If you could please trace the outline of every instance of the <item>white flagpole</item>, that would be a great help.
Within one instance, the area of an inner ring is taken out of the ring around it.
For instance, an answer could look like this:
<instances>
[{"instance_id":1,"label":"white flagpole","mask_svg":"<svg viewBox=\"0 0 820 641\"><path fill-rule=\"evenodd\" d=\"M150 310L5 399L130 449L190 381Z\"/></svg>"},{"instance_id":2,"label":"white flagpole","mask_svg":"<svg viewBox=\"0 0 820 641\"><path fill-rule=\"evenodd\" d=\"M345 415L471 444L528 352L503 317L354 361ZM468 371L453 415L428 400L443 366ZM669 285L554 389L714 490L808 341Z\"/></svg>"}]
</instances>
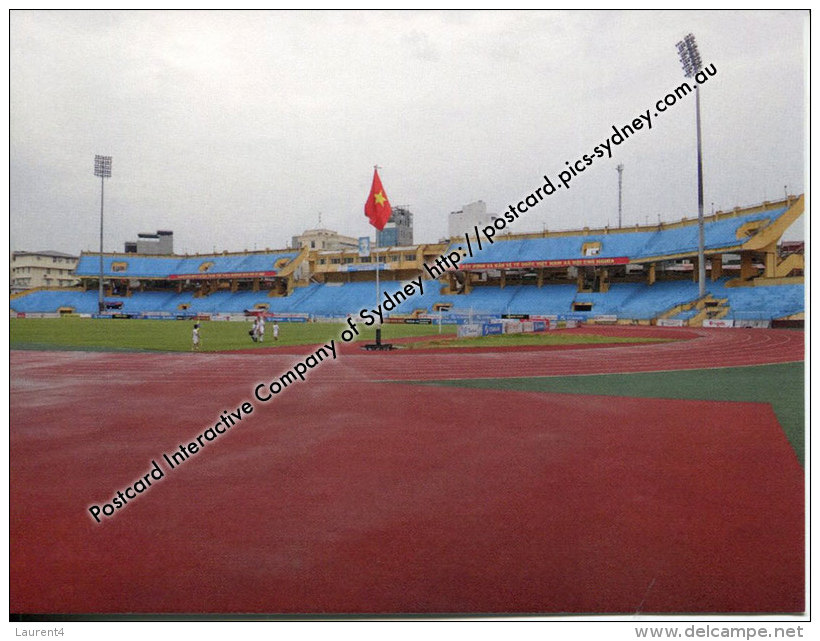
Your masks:
<instances>
[{"instance_id":1,"label":"white flagpole","mask_svg":"<svg viewBox=\"0 0 820 641\"><path fill-rule=\"evenodd\" d=\"M379 263L378 246L375 250L376 262L376 280L377 302L377 308L380 303L380 291L379 268ZM381 317L378 324L381 325ZM378 239L378 232L377 237Z\"/></svg>"},{"instance_id":2,"label":"white flagpole","mask_svg":"<svg viewBox=\"0 0 820 641\"><path fill-rule=\"evenodd\" d=\"M380 289L379 266L378 241L379 237L378 234L380 230L376 229L375 240L376 250L375 248L376 264L376 288L377 294L376 309L380 304ZM380 318L377 330L376 344L379 345L381 341L381 334L382 316ZM378 166L374 164L374 173L377 173Z\"/></svg>"}]
</instances>

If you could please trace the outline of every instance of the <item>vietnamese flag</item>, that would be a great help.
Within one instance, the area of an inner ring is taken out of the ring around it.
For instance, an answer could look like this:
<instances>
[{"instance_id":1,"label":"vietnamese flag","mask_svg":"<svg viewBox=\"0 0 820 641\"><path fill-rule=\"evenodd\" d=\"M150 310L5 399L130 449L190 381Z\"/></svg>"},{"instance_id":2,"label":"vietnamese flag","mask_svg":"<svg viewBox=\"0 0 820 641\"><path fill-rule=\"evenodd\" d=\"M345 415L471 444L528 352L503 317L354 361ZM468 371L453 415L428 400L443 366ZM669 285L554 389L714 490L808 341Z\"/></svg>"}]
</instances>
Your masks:
<instances>
[{"instance_id":1,"label":"vietnamese flag","mask_svg":"<svg viewBox=\"0 0 820 641\"><path fill-rule=\"evenodd\" d=\"M364 208L365 214L369 219L371 224L379 231L383 230L391 214L391 207L382 185L377 169L374 169L374 174L372 186L370 193Z\"/></svg>"}]
</instances>

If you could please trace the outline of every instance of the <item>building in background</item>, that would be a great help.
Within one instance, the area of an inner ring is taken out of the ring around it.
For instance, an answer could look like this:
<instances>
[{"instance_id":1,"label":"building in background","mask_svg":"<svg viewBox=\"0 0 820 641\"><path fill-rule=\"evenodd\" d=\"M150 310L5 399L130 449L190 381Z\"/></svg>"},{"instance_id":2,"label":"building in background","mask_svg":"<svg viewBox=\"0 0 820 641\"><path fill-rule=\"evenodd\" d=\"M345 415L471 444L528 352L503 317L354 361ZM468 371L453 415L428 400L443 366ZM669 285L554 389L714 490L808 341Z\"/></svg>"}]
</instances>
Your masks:
<instances>
[{"instance_id":1,"label":"building in background","mask_svg":"<svg viewBox=\"0 0 820 641\"><path fill-rule=\"evenodd\" d=\"M155 233L139 233L137 241L126 241L124 249L125 253L132 253L150 255L173 255L173 231L167 231L159 230Z\"/></svg>"},{"instance_id":2,"label":"building in background","mask_svg":"<svg viewBox=\"0 0 820 641\"><path fill-rule=\"evenodd\" d=\"M70 287L78 284L78 280L73 274L79 257L55 251L43 251L37 252L17 251L12 253L10 267L10 288L11 294L39 287Z\"/></svg>"},{"instance_id":3,"label":"building in background","mask_svg":"<svg viewBox=\"0 0 820 641\"><path fill-rule=\"evenodd\" d=\"M358 240L352 237L344 236L335 231L321 228L307 230L301 235L292 237L291 248L296 249L302 249L306 247L310 249L325 250L339 250L354 249L358 247Z\"/></svg>"},{"instance_id":4,"label":"building in background","mask_svg":"<svg viewBox=\"0 0 820 641\"><path fill-rule=\"evenodd\" d=\"M400 206L393 206L391 215L383 230L376 232L376 247L388 247L409 246L413 246L413 214L406 207Z\"/></svg>"},{"instance_id":5,"label":"building in background","mask_svg":"<svg viewBox=\"0 0 820 641\"><path fill-rule=\"evenodd\" d=\"M498 214L487 213L487 207L483 200L479 200L463 206L461 210L450 212L448 220L448 236L451 238L463 236L467 231L472 231L475 226L481 228L493 224L493 221L499 218Z\"/></svg>"}]
</instances>

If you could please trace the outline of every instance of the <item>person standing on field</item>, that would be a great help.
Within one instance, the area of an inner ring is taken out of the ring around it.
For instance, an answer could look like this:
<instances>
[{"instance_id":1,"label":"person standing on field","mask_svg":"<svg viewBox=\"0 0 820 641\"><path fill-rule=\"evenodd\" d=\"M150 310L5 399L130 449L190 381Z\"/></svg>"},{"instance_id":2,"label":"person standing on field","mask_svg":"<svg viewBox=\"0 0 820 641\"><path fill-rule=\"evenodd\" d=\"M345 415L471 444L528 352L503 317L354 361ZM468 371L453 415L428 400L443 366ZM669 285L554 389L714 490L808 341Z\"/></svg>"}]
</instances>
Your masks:
<instances>
[{"instance_id":1,"label":"person standing on field","mask_svg":"<svg viewBox=\"0 0 820 641\"><path fill-rule=\"evenodd\" d=\"M278 323L274 320L273 331L273 337L275 341L278 341L279 331L279 327Z\"/></svg>"},{"instance_id":2,"label":"person standing on field","mask_svg":"<svg viewBox=\"0 0 820 641\"><path fill-rule=\"evenodd\" d=\"M260 315L258 318L257 331L257 336L258 342L263 342L265 330L265 322L264 315Z\"/></svg>"},{"instance_id":3,"label":"person standing on field","mask_svg":"<svg viewBox=\"0 0 820 641\"><path fill-rule=\"evenodd\" d=\"M199 330L200 326L199 323L195 323L192 333L192 351L199 351L200 347L200 334Z\"/></svg>"}]
</instances>

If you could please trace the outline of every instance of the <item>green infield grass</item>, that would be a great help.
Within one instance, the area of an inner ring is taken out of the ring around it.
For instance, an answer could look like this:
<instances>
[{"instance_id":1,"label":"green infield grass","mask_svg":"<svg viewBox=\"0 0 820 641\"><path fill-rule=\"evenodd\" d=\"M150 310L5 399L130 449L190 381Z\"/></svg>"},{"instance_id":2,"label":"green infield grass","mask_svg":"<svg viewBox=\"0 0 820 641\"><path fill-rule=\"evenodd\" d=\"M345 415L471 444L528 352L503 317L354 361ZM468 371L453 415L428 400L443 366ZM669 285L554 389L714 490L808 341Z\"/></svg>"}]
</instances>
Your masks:
<instances>
[{"instance_id":1,"label":"green infield grass","mask_svg":"<svg viewBox=\"0 0 820 641\"><path fill-rule=\"evenodd\" d=\"M10 319L10 349L131 351L191 351L193 320L96 319L73 317L45 319ZM659 342L669 340L641 337L620 337L567 333L561 331L538 334L514 334L458 339L453 334L455 327L446 325L440 335L438 325L388 324L382 327L382 339L386 342L400 338L429 336L430 340L403 344L403 348L473 348L488 347ZM253 323L249 320L240 322L224 321L200 321L201 352L215 352L263 348L272 346L316 344L339 338L346 325L342 323L280 323L279 341L273 341L272 322L266 323L265 343L254 343L248 334ZM376 328L360 325L359 341L374 341Z\"/></svg>"},{"instance_id":2,"label":"green infield grass","mask_svg":"<svg viewBox=\"0 0 820 641\"><path fill-rule=\"evenodd\" d=\"M10 319L10 349L136 351L191 351L194 320L95 319L72 317L46 319ZM240 322L228 321L200 321L201 352L211 352L263 348L273 346L325 343L331 339L339 340L341 332L348 326L342 323L280 323L279 341L273 341L273 322L266 323L265 343L254 343L248 335L253 323L249 320ZM438 333L438 327L429 325L393 324L385 325L382 331L383 340ZM360 325L360 341L375 340L375 330Z\"/></svg>"}]
</instances>

